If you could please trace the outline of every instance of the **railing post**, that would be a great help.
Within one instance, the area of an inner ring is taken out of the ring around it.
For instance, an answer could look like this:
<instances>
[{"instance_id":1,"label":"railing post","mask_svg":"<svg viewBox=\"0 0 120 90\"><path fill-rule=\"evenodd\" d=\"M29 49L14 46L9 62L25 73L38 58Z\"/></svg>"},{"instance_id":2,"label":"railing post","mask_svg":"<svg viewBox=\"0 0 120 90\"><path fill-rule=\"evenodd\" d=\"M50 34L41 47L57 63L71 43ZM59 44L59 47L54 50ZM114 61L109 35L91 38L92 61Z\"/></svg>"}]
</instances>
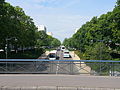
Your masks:
<instances>
[{"instance_id":1,"label":"railing post","mask_svg":"<svg viewBox=\"0 0 120 90\"><path fill-rule=\"evenodd\" d=\"M70 74L73 75L73 63L74 62L70 61Z\"/></svg>"},{"instance_id":2,"label":"railing post","mask_svg":"<svg viewBox=\"0 0 120 90\"><path fill-rule=\"evenodd\" d=\"M110 75L113 76L114 76L114 68L113 70L114 66L113 68L113 62L110 62Z\"/></svg>"},{"instance_id":3,"label":"railing post","mask_svg":"<svg viewBox=\"0 0 120 90\"><path fill-rule=\"evenodd\" d=\"M81 60L80 62L80 70L81 72L82 65L81 64ZM81 74L81 73L80 72L80 74Z\"/></svg>"},{"instance_id":4,"label":"railing post","mask_svg":"<svg viewBox=\"0 0 120 90\"><path fill-rule=\"evenodd\" d=\"M35 72L39 72L37 70L37 61L35 61Z\"/></svg>"},{"instance_id":5,"label":"railing post","mask_svg":"<svg viewBox=\"0 0 120 90\"><path fill-rule=\"evenodd\" d=\"M6 73L8 70L7 69L8 69L7 65L8 67L7 62L6 60L6 70L5 69Z\"/></svg>"},{"instance_id":6,"label":"railing post","mask_svg":"<svg viewBox=\"0 0 120 90\"><path fill-rule=\"evenodd\" d=\"M101 71L101 65L102 63L100 61L100 75L101 77L101 73L102 69Z\"/></svg>"},{"instance_id":7,"label":"railing post","mask_svg":"<svg viewBox=\"0 0 120 90\"><path fill-rule=\"evenodd\" d=\"M52 73L53 71L53 61L50 61L50 72L48 73Z\"/></svg>"},{"instance_id":8,"label":"railing post","mask_svg":"<svg viewBox=\"0 0 120 90\"><path fill-rule=\"evenodd\" d=\"M114 62L112 62L112 66L113 74L114 77L114 71L115 73L114 68Z\"/></svg>"}]
</instances>

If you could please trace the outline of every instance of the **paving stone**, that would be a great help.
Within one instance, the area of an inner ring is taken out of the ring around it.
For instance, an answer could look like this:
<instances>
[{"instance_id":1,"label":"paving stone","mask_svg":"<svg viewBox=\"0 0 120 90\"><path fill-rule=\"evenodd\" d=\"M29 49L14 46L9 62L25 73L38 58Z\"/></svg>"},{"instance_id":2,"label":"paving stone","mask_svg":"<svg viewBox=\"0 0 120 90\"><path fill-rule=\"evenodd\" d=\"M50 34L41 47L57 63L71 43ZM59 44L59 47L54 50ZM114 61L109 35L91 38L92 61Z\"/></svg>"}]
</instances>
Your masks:
<instances>
[{"instance_id":1,"label":"paving stone","mask_svg":"<svg viewBox=\"0 0 120 90\"><path fill-rule=\"evenodd\" d=\"M1 87L1 89L0 90L21 90L20 87Z\"/></svg>"},{"instance_id":2,"label":"paving stone","mask_svg":"<svg viewBox=\"0 0 120 90\"><path fill-rule=\"evenodd\" d=\"M116 89L108 88L91 88L83 87L79 87L78 90L114 90Z\"/></svg>"},{"instance_id":3,"label":"paving stone","mask_svg":"<svg viewBox=\"0 0 120 90\"><path fill-rule=\"evenodd\" d=\"M37 90L37 87L22 87L21 90Z\"/></svg>"},{"instance_id":4,"label":"paving stone","mask_svg":"<svg viewBox=\"0 0 120 90\"><path fill-rule=\"evenodd\" d=\"M57 87L55 86L41 86L36 89L38 90L57 90Z\"/></svg>"},{"instance_id":5,"label":"paving stone","mask_svg":"<svg viewBox=\"0 0 120 90\"><path fill-rule=\"evenodd\" d=\"M78 90L77 87L58 87L58 89L56 90Z\"/></svg>"},{"instance_id":6,"label":"paving stone","mask_svg":"<svg viewBox=\"0 0 120 90\"><path fill-rule=\"evenodd\" d=\"M116 90L120 90L120 89L113 89Z\"/></svg>"}]
</instances>

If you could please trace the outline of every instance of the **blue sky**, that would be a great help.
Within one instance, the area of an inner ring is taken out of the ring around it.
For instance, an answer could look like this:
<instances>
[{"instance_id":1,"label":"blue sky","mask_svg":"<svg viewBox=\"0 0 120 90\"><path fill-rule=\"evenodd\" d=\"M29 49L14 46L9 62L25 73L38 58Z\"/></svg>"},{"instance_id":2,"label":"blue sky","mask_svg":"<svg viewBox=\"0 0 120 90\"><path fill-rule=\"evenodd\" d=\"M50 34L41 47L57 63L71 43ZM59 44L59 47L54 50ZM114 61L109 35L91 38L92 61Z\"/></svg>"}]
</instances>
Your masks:
<instances>
[{"instance_id":1,"label":"blue sky","mask_svg":"<svg viewBox=\"0 0 120 90\"><path fill-rule=\"evenodd\" d=\"M68 38L72 36L73 35L76 28L79 28L88 21L94 16L99 16L108 12L108 11L112 11L115 5L117 0L5 0L10 3L14 6L20 6L24 10L27 15L32 17L34 20L35 24L39 26L40 25L45 25L47 27L47 31L50 32L52 32L54 36L55 37L62 41L65 39L63 38Z\"/></svg>"}]
</instances>

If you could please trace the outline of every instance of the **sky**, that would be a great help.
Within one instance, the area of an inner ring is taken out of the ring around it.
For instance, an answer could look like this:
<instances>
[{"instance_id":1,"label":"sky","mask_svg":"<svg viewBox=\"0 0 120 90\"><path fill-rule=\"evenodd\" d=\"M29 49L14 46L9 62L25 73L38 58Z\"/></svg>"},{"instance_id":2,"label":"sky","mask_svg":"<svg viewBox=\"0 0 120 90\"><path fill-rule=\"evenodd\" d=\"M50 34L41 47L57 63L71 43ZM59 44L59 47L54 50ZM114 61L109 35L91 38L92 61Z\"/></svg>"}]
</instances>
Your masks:
<instances>
[{"instance_id":1,"label":"sky","mask_svg":"<svg viewBox=\"0 0 120 90\"><path fill-rule=\"evenodd\" d=\"M20 6L25 11L26 15L31 16L31 19L32 17L34 21L37 26L41 25L45 25L47 27L47 31L53 33L53 36L61 41L62 41L66 38L67 38L71 37L74 33L76 28L79 28L88 21L89 21L93 18L92 17L96 16L100 17L99 16L108 12L108 11L112 11L115 5L117 0L6 0L7 3L8 1L11 5L16 6Z\"/></svg>"}]
</instances>

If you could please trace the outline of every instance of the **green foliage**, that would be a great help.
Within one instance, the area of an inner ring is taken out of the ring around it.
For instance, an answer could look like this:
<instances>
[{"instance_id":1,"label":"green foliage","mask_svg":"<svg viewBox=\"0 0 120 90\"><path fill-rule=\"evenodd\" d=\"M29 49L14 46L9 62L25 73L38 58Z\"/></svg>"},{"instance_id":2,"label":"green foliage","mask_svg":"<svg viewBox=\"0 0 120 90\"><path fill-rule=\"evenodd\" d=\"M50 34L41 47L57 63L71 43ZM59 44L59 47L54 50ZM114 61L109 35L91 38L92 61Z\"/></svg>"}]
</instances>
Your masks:
<instances>
[{"instance_id":1,"label":"green foliage","mask_svg":"<svg viewBox=\"0 0 120 90\"><path fill-rule=\"evenodd\" d=\"M90 21L85 24L70 38L64 40L63 44L68 47L75 48L76 50L80 50L85 55L86 59L94 59L98 60L101 59L105 60L112 59L110 56L111 51L114 52L114 51L119 52L120 50L120 0L117 0L117 4L113 10L113 11L107 13L102 15L98 18L99 17L93 17ZM99 53L101 52L102 54ZM103 47L100 47L101 46ZM108 50L109 49L111 50Z\"/></svg>"},{"instance_id":2,"label":"green foliage","mask_svg":"<svg viewBox=\"0 0 120 90\"><path fill-rule=\"evenodd\" d=\"M17 52L19 53L12 52L11 55L10 53L8 58L13 59L17 59L15 58L20 59L34 59L39 58L39 56L43 54L44 50L41 48L37 49L27 50L23 52L25 53L21 52Z\"/></svg>"},{"instance_id":3,"label":"green foliage","mask_svg":"<svg viewBox=\"0 0 120 90\"><path fill-rule=\"evenodd\" d=\"M48 35L47 42L48 40L48 46L53 47L57 47L61 45L61 42L57 39L53 37Z\"/></svg>"},{"instance_id":4,"label":"green foliage","mask_svg":"<svg viewBox=\"0 0 120 90\"><path fill-rule=\"evenodd\" d=\"M39 31L38 33L37 31L37 41L36 46L39 47L45 46L48 47L57 47L61 45L61 42L57 39L53 37L48 35L43 31Z\"/></svg>"},{"instance_id":5,"label":"green foliage","mask_svg":"<svg viewBox=\"0 0 120 90\"><path fill-rule=\"evenodd\" d=\"M53 39L51 43L51 46L56 47L60 46L61 44L61 43L58 39L54 38Z\"/></svg>"},{"instance_id":6,"label":"green foliage","mask_svg":"<svg viewBox=\"0 0 120 90\"><path fill-rule=\"evenodd\" d=\"M1 46L0 44L1 47L0 48L3 48L4 49L6 42L5 40L8 38L16 37L18 39L17 46L20 47L30 47L35 45L36 37L35 33L37 29L35 25L34 24L33 19L25 14L22 8L18 7L19 6L15 7L11 6L10 4L5 2L6 3L1 4L3 5L0 4L1 7L2 5L2 8L0 8L1 15L0 16L0 42ZM15 46L15 42L14 40L10 40L9 43L13 45L14 46Z\"/></svg>"},{"instance_id":7,"label":"green foliage","mask_svg":"<svg viewBox=\"0 0 120 90\"><path fill-rule=\"evenodd\" d=\"M120 6L120 0L117 0L117 6Z\"/></svg>"},{"instance_id":8,"label":"green foliage","mask_svg":"<svg viewBox=\"0 0 120 90\"><path fill-rule=\"evenodd\" d=\"M110 51L109 52L108 47L106 47L104 43L98 42L100 43L96 43L92 46L94 47L90 47L88 46L86 47L86 51L84 57L85 55L86 59L99 60L111 60Z\"/></svg>"},{"instance_id":9,"label":"green foliage","mask_svg":"<svg viewBox=\"0 0 120 90\"><path fill-rule=\"evenodd\" d=\"M48 42L47 41L48 37L46 33L44 31L40 31L36 33L37 35L37 41L36 45L39 49L40 48L43 46L48 46Z\"/></svg>"},{"instance_id":10,"label":"green foliage","mask_svg":"<svg viewBox=\"0 0 120 90\"><path fill-rule=\"evenodd\" d=\"M22 8L21 8L18 6L14 7L8 3L3 0L0 0L0 49L5 49L7 43L8 48L9 50L10 45L15 48L12 48L17 50L19 48L23 48L21 49L28 48L32 48L36 46L36 47L41 48L43 46L51 46L55 47L60 45L60 41L57 39L49 36L44 32L38 32L38 28L35 25L32 18L31 17L26 15ZM14 38L13 37L17 38L17 42L13 39L11 39L9 38ZM11 40L7 41L9 42L5 41L7 40L9 39Z\"/></svg>"},{"instance_id":11,"label":"green foliage","mask_svg":"<svg viewBox=\"0 0 120 90\"><path fill-rule=\"evenodd\" d=\"M86 60L84 53L83 53L79 51L75 51L75 55L76 53L80 58L82 60Z\"/></svg>"}]
</instances>

